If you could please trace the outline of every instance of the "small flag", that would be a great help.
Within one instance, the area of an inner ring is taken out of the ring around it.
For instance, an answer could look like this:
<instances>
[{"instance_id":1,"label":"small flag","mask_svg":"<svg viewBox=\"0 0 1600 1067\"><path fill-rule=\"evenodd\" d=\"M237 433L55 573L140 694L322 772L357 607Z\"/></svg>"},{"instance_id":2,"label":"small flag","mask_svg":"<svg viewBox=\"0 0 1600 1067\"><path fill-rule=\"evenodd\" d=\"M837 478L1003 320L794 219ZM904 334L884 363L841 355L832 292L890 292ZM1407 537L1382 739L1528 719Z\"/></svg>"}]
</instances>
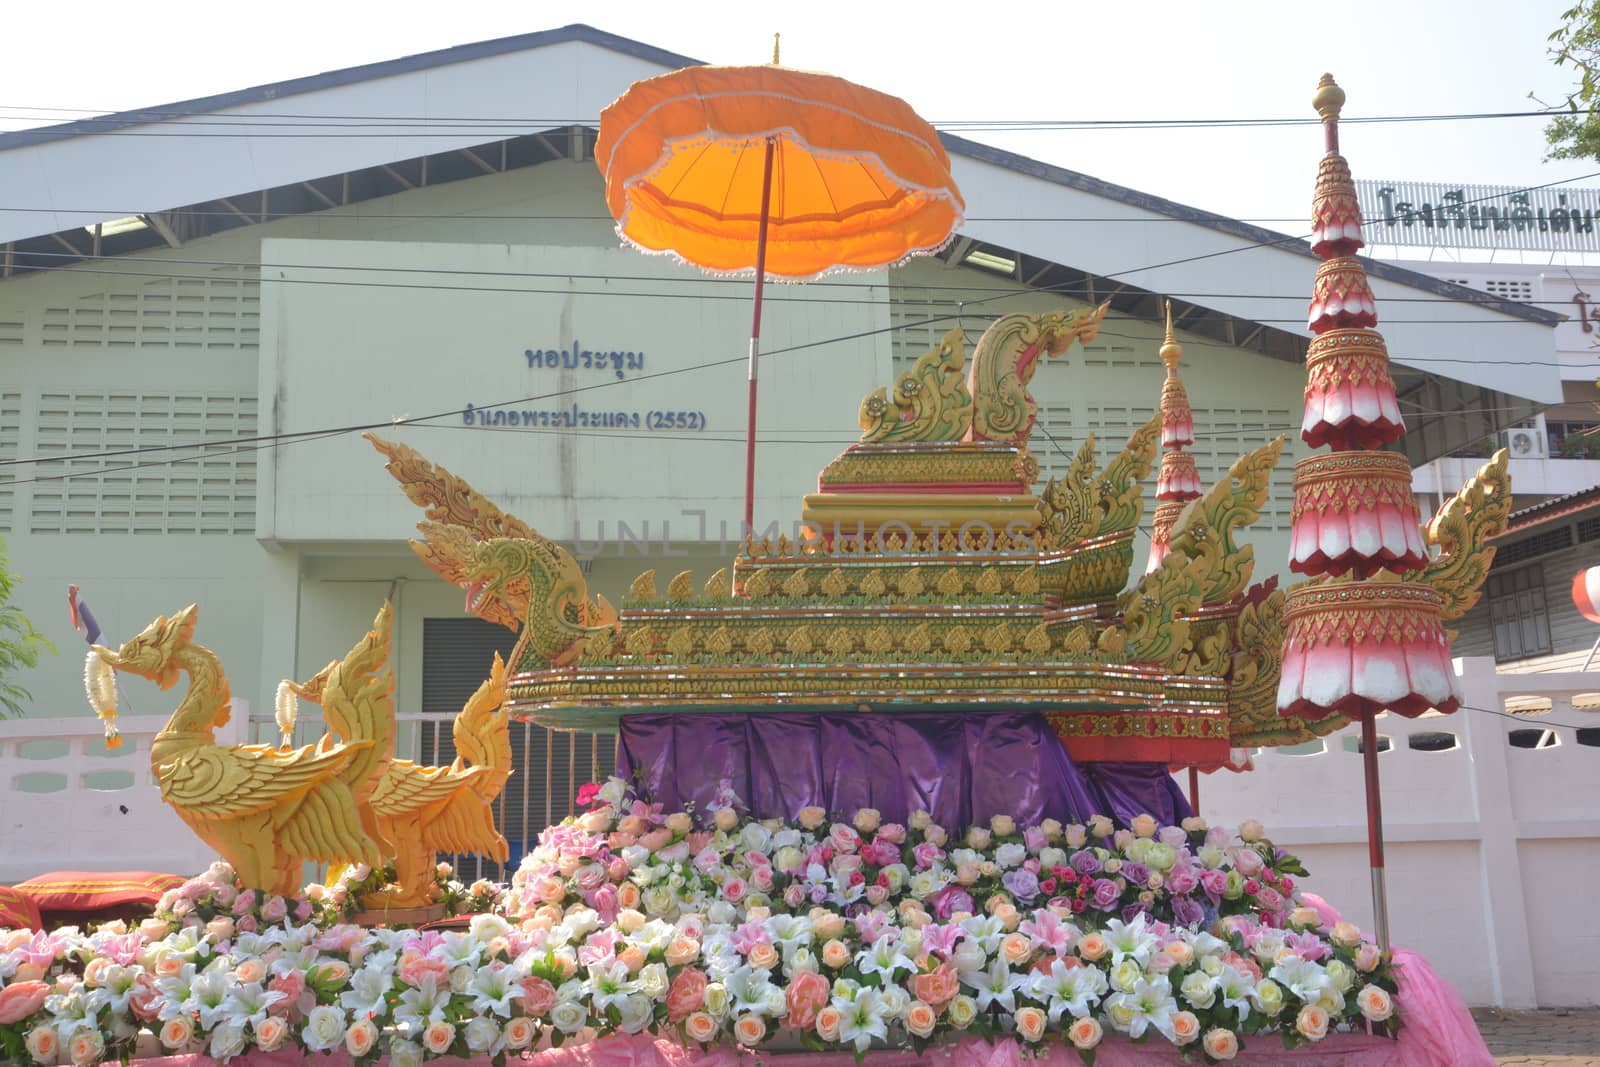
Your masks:
<instances>
[{"instance_id":1,"label":"small flag","mask_svg":"<svg viewBox=\"0 0 1600 1067\"><path fill-rule=\"evenodd\" d=\"M102 632L86 603L79 595L79 586L71 585L68 592L70 618L73 626L85 639L87 644L93 645L99 642Z\"/></svg>"}]
</instances>

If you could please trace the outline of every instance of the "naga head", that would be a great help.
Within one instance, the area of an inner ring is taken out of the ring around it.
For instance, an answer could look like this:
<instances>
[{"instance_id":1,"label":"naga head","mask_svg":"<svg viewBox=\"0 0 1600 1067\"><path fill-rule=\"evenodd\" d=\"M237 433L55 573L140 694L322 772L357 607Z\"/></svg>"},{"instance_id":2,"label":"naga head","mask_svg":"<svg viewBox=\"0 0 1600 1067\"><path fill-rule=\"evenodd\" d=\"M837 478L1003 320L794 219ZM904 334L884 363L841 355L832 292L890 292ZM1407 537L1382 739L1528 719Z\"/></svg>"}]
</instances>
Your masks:
<instances>
[{"instance_id":1,"label":"naga head","mask_svg":"<svg viewBox=\"0 0 1600 1067\"><path fill-rule=\"evenodd\" d=\"M500 621L498 616L505 607L514 605L526 609L531 596L530 574L548 563L538 557L552 555L536 542L524 539L495 538L474 543L462 559L462 571L457 584L465 590L465 611L491 621Z\"/></svg>"},{"instance_id":2,"label":"naga head","mask_svg":"<svg viewBox=\"0 0 1600 1067\"><path fill-rule=\"evenodd\" d=\"M110 667L152 680L163 690L169 689L176 683L182 669L175 661L176 654L191 643L197 620L197 605L190 605L170 618L159 617L135 637L126 642L115 652L103 646L94 646L94 652Z\"/></svg>"}]
</instances>

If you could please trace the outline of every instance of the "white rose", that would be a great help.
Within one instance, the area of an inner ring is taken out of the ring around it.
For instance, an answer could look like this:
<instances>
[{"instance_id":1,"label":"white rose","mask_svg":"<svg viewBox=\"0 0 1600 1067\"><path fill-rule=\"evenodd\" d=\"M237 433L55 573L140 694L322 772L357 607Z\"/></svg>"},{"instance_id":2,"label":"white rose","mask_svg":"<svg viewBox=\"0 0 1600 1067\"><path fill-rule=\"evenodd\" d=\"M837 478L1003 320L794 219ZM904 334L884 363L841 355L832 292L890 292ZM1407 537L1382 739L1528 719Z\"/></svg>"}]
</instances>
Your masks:
<instances>
[{"instance_id":1,"label":"white rose","mask_svg":"<svg viewBox=\"0 0 1600 1067\"><path fill-rule=\"evenodd\" d=\"M469 1049L476 1052L488 1052L494 1049L501 1039L499 1027L492 1019L481 1016L475 1016L467 1022L463 1032L465 1040Z\"/></svg>"},{"instance_id":2,"label":"white rose","mask_svg":"<svg viewBox=\"0 0 1600 1067\"><path fill-rule=\"evenodd\" d=\"M740 834L740 840L743 850L765 852L769 846L772 838L772 833L759 823L749 823L742 830Z\"/></svg>"},{"instance_id":3,"label":"white rose","mask_svg":"<svg viewBox=\"0 0 1600 1067\"><path fill-rule=\"evenodd\" d=\"M1011 842L999 846L995 853L995 862L1002 867L1009 868L1019 866L1027 856L1026 848L1022 843Z\"/></svg>"},{"instance_id":4,"label":"white rose","mask_svg":"<svg viewBox=\"0 0 1600 1067\"><path fill-rule=\"evenodd\" d=\"M464 965L455 968L450 972L449 981L451 992L456 994L465 993L471 985L474 975L471 967Z\"/></svg>"},{"instance_id":5,"label":"white rose","mask_svg":"<svg viewBox=\"0 0 1600 1067\"><path fill-rule=\"evenodd\" d=\"M621 1003L619 1009L619 1025L628 1034L638 1033L646 1028L653 1020L653 1001L647 996L638 993L628 995Z\"/></svg>"},{"instance_id":6,"label":"white rose","mask_svg":"<svg viewBox=\"0 0 1600 1067\"><path fill-rule=\"evenodd\" d=\"M673 908L675 900L673 892L668 885L656 884L644 890L642 900L647 914L658 916L670 914Z\"/></svg>"},{"instance_id":7,"label":"white rose","mask_svg":"<svg viewBox=\"0 0 1600 1067\"><path fill-rule=\"evenodd\" d=\"M209 1048L209 1054L214 1060L225 1061L242 1054L245 1047L245 1032L241 1025L229 1022L222 1022L212 1032Z\"/></svg>"},{"instance_id":8,"label":"white rose","mask_svg":"<svg viewBox=\"0 0 1600 1067\"><path fill-rule=\"evenodd\" d=\"M511 931L511 926L503 917L491 914L479 914L472 917L469 928L472 935L482 942L486 943L498 937L507 937Z\"/></svg>"},{"instance_id":9,"label":"white rose","mask_svg":"<svg viewBox=\"0 0 1600 1067\"><path fill-rule=\"evenodd\" d=\"M1207 869L1217 869L1224 861L1227 853L1217 845L1208 843L1201 846L1196 855L1201 865Z\"/></svg>"},{"instance_id":10,"label":"white rose","mask_svg":"<svg viewBox=\"0 0 1600 1067\"><path fill-rule=\"evenodd\" d=\"M725 1018L728 1014L730 1006L730 996L725 986L719 982L709 983L704 992L704 1007L707 1013L719 1021Z\"/></svg>"},{"instance_id":11,"label":"white rose","mask_svg":"<svg viewBox=\"0 0 1600 1067\"><path fill-rule=\"evenodd\" d=\"M1195 971L1186 976L1181 983L1180 992L1187 1002L1197 1009L1206 1010L1214 1003L1216 994L1213 981L1202 971Z\"/></svg>"},{"instance_id":12,"label":"white rose","mask_svg":"<svg viewBox=\"0 0 1600 1067\"><path fill-rule=\"evenodd\" d=\"M1352 987L1356 980L1356 971L1342 960L1334 959L1327 964L1325 971L1333 986L1340 995L1347 993Z\"/></svg>"},{"instance_id":13,"label":"white rose","mask_svg":"<svg viewBox=\"0 0 1600 1067\"><path fill-rule=\"evenodd\" d=\"M1142 967L1132 958L1126 958L1113 967L1110 974L1110 982L1114 987L1123 992L1131 992L1144 976Z\"/></svg>"},{"instance_id":14,"label":"white rose","mask_svg":"<svg viewBox=\"0 0 1600 1067\"><path fill-rule=\"evenodd\" d=\"M307 1048L317 1051L329 1051L342 1045L347 1024L343 1013L339 1008L329 1005L322 1005L312 1009L308 1015L302 1033L302 1039Z\"/></svg>"},{"instance_id":15,"label":"white rose","mask_svg":"<svg viewBox=\"0 0 1600 1067\"><path fill-rule=\"evenodd\" d=\"M977 942L969 938L964 938L957 945L950 958L959 972L969 973L983 970L988 964L988 955Z\"/></svg>"},{"instance_id":16,"label":"white rose","mask_svg":"<svg viewBox=\"0 0 1600 1067\"><path fill-rule=\"evenodd\" d=\"M903 987L891 984L880 991L880 1003L884 1017L890 1021L894 1021L902 1017L911 1002L911 998Z\"/></svg>"},{"instance_id":17,"label":"white rose","mask_svg":"<svg viewBox=\"0 0 1600 1067\"><path fill-rule=\"evenodd\" d=\"M550 1011L550 1022L564 1033L575 1033L583 1028L587 1021L588 1013L586 1008L581 1002L570 1000L559 1001Z\"/></svg>"},{"instance_id":18,"label":"white rose","mask_svg":"<svg viewBox=\"0 0 1600 1067\"><path fill-rule=\"evenodd\" d=\"M638 979L641 985L641 990L646 996L658 999L664 997L669 987L669 979L666 967L661 963L650 963L641 970Z\"/></svg>"},{"instance_id":19,"label":"white rose","mask_svg":"<svg viewBox=\"0 0 1600 1067\"><path fill-rule=\"evenodd\" d=\"M1064 866L1066 862L1066 854L1063 849L1052 846L1048 846L1041 850L1039 857L1041 865L1046 871L1058 866Z\"/></svg>"},{"instance_id":20,"label":"white rose","mask_svg":"<svg viewBox=\"0 0 1600 1067\"><path fill-rule=\"evenodd\" d=\"M389 1049L391 1067L420 1067L422 1060L422 1050L421 1046L411 1041L397 1039L391 1042Z\"/></svg>"}]
</instances>

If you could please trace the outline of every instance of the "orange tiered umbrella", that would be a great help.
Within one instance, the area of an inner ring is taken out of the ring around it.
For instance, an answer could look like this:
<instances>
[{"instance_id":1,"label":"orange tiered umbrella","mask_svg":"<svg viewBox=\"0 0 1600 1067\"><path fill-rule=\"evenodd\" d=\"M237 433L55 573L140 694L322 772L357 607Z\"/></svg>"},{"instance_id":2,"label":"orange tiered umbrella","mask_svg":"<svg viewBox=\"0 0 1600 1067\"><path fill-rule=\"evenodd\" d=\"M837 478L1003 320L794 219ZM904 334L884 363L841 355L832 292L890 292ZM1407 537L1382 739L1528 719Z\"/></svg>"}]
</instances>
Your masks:
<instances>
[{"instance_id":1,"label":"orange tiered umbrella","mask_svg":"<svg viewBox=\"0 0 1600 1067\"><path fill-rule=\"evenodd\" d=\"M754 432L762 289L766 279L809 280L838 269L875 269L942 248L963 218L964 202L950 174L949 160L934 130L902 100L832 76L777 67L776 47L773 66L692 67L635 83L602 113L594 156L606 182L607 203L623 240L646 252L670 254L710 272L755 275L755 295L749 357L745 526L753 526Z\"/></svg>"}]
</instances>

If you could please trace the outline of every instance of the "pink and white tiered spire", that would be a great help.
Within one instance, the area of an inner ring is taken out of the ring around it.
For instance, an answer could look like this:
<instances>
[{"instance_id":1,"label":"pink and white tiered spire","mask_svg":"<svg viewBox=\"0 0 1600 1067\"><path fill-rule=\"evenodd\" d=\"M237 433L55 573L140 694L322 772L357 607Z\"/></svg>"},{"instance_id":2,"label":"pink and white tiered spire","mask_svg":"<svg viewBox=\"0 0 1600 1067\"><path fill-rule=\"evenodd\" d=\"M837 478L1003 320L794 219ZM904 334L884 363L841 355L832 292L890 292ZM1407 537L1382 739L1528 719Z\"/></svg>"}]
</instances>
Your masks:
<instances>
[{"instance_id":1,"label":"pink and white tiered spire","mask_svg":"<svg viewBox=\"0 0 1600 1067\"><path fill-rule=\"evenodd\" d=\"M1183 448L1194 443L1194 427L1191 407L1178 370L1183 352L1175 337L1170 300L1165 302L1166 332L1159 354L1166 368L1160 403L1163 453L1158 475L1156 497L1159 502L1153 517L1152 536L1147 572L1156 570L1168 554L1173 526L1187 503L1199 497L1202 492L1193 456Z\"/></svg>"}]
</instances>

